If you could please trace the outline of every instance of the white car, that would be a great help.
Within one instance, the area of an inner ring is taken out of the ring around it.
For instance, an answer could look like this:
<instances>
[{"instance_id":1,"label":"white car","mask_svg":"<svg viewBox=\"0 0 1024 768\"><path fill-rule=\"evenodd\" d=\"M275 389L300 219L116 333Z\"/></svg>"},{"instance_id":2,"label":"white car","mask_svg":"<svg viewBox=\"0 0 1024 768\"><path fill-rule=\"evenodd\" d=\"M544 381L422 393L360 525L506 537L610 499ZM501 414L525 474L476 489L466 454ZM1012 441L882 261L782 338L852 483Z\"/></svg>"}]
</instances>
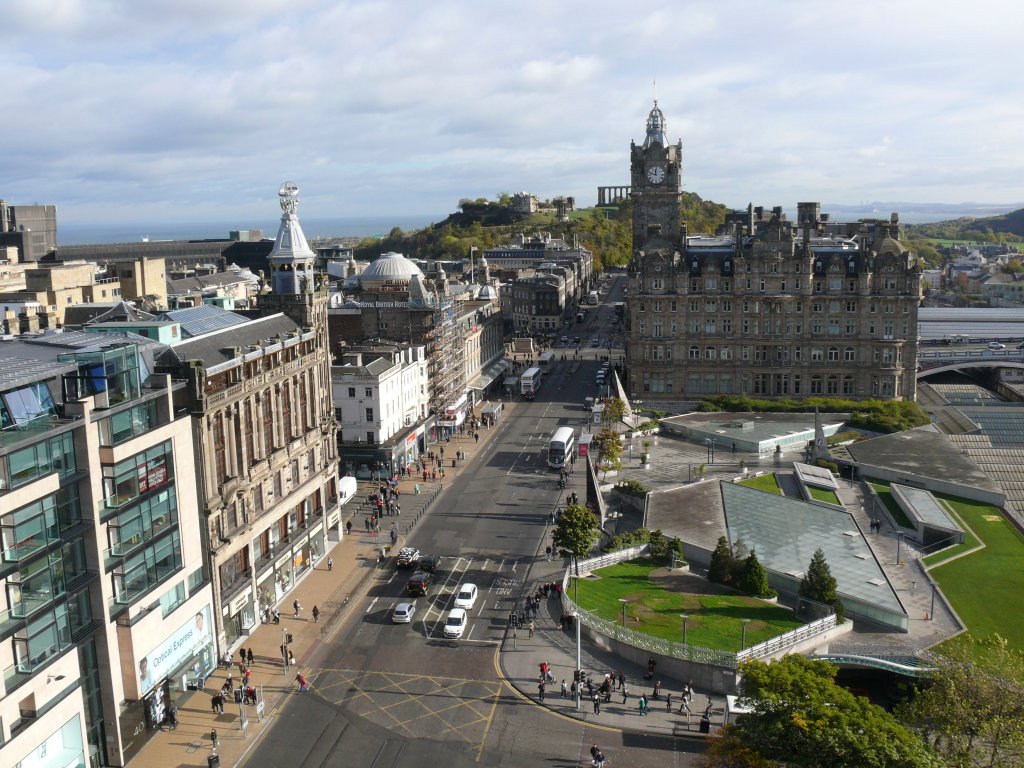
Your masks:
<instances>
[{"instance_id":1,"label":"white car","mask_svg":"<svg viewBox=\"0 0 1024 768\"><path fill-rule=\"evenodd\" d=\"M470 610L474 607L478 592L476 585L471 583L465 583L458 588L453 606L460 609Z\"/></svg>"},{"instance_id":2,"label":"white car","mask_svg":"<svg viewBox=\"0 0 1024 768\"><path fill-rule=\"evenodd\" d=\"M392 614L392 623L411 623L416 611L416 604L409 602L398 603Z\"/></svg>"},{"instance_id":3,"label":"white car","mask_svg":"<svg viewBox=\"0 0 1024 768\"><path fill-rule=\"evenodd\" d=\"M443 632L445 638L457 639L462 637L467 623L467 614L465 610L461 608L454 608L449 611L448 617L445 622Z\"/></svg>"},{"instance_id":4,"label":"white car","mask_svg":"<svg viewBox=\"0 0 1024 768\"><path fill-rule=\"evenodd\" d=\"M1005 344L999 342L993 341L988 344L988 348L992 350L1002 350L1006 349Z\"/></svg>"}]
</instances>

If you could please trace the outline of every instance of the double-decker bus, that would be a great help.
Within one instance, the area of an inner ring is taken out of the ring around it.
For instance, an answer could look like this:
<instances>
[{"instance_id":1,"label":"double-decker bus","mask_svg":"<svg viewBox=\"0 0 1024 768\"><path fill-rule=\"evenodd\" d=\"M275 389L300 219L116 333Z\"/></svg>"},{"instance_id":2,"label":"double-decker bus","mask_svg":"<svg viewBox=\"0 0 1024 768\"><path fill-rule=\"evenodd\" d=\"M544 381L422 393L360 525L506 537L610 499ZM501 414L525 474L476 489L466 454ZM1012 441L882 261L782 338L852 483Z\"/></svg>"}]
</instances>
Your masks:
<instances>
[{"instance_id":1,"label":"double-decker bus","mask_svg":"<svg viewBox=\"0 0 1024 768\"><path fill-rule=\"evenodd\" d=\"M521 396L533 400L540 387L544 373L540 367L531 367L524 372L520 377Z\"/></svg>"},{"instance_id":2,"label":"double-decker bus","mask_svg":"<svg viewBox=\"0 0 1024 768\"><path fill-rule=\"evenodd\" d=\"M570 427L559 427L554 432L548 443L548 449L547 464L550 469L562 469L570 460L573 453L575 438L574 430Z\"/></svg>"}]
</instances>

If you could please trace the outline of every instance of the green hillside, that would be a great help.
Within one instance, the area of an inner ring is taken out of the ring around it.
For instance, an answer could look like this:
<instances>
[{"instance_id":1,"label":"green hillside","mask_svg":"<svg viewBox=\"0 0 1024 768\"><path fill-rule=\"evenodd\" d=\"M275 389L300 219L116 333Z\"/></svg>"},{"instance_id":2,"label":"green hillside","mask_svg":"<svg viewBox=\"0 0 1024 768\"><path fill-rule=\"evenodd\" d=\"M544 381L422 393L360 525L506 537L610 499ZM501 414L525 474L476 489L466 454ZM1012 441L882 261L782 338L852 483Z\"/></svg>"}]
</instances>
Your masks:
<instances>
[{"instance_id":1,"label":"green hillside","mask_svg":"<svg viewBox=\"0 0 1024 768\"><path fill-rule=\"evenodd\" d=\"M575 238L594 253L595 267L598 271L606 265L626 265L631 255L631 203L616 207L580 209L569 213L568 222L558 222L553 212L546 211L528 216L514 212L500 199L496 201L478 200L461 200L459 210L441 221L419 230L406 232L396 227L384 238L367 238L356 244L355 255L358 260L369 260L389 251L396 251L413 258L432 259L462 259L469 255L471 246L482 250L508 243L518 234L528 235L542 230L570 242ZM729 210L723 205L701 199L697 194L684 192L681 207L681 214L691 233L712 233L724 220Z\"/></svg>"},{"instance_id":2,"label":"green hillside","mask_svg":"<svg viewBox=\"0 0 1024 768\"><path fill-rule=\"evenodd\" d=\"M929 239L977 242L1024 242L1024 208L998 216L977 218L967 217L952 220L907 226L906 230L909 238L925 238Z\"/></svg>"}]
</instances>

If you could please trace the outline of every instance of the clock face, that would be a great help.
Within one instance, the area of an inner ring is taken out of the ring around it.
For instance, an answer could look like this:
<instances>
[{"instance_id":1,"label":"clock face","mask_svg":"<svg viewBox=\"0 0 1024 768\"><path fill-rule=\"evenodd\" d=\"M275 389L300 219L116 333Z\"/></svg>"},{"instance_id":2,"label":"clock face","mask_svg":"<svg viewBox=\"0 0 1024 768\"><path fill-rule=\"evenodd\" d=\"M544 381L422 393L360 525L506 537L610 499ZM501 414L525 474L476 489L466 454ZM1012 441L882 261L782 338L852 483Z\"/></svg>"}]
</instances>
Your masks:
<instances>
[{"instance_id":1,"label":"clock face","mask_svg":"<svg viewBox=\"0 0 1024 768\"><path fill-rule=\"evenodd\" d=\"M647 172L647 178L651 183L659 184L665 179L665 169L661 166L651 166Z\"/></svg>"}]
</instances>

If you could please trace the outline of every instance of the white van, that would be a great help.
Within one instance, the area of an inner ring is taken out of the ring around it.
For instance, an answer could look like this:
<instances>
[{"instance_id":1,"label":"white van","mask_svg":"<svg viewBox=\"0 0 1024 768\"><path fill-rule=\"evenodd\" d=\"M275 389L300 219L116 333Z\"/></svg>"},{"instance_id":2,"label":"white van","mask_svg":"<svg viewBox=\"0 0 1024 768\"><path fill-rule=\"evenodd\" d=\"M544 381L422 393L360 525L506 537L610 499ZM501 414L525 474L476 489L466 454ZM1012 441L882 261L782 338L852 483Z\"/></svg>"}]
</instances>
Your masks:
<instances>
[{"instance_id":1,"label":"white van","mask_svg":"<svg viewBox=\"0 0 1024 768\"><path fill-rule=\"evenodd\" d=\"M471 583L465 583L459 587L454 603L454 607L463 609L470 610L474 607L478 592L476 585Z\"/></svg>"},{"instance_id":2,"label":"white van","mask_svg":"<svg viewBox=\"0 0 1024 768\"><path fill-rule=\"evenodd\" d=\"M467 623L467 614L465 610L461 608L454 608L449 611L448 617L445 622L443 633L445 638L457 639L462 637Z\"/></svg>"},{"instance_id":3,"label":"white van","mask_svg":"<svg viewBox=\"0 0 1024 768\"><path fill-rule=\"evenodd\" d=\"M584 402L584 406L585 410L590 411L593 409L594 403L594 397L586 397Z\"/></svg>"}]
</instances>

